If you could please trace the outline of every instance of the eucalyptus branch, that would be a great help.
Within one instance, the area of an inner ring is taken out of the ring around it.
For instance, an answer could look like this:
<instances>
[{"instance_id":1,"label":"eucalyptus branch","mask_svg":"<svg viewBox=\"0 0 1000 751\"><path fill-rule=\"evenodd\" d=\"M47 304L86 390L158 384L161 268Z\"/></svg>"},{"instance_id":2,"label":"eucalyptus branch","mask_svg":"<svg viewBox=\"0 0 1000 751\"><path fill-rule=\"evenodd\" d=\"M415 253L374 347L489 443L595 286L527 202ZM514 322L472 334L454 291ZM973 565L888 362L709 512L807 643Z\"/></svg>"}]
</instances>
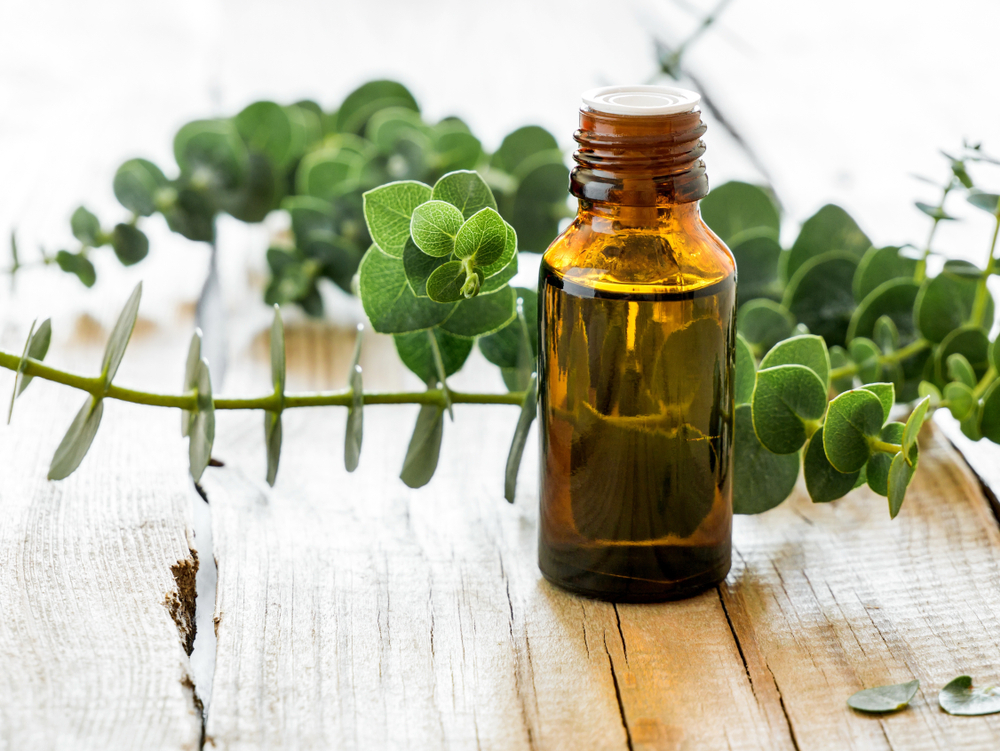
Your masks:
<instances>
[{"instance_id":1,"label":"eucalyptus branch","mask_svg":"<svg viewBox=\"0 0 1000 751\"><path fill-rule=\"evenodd\" d=\"M881 365L899 363L930 348L932 344L928 340L920 338L901 348L878 356L876 361ZM855 376L862 370L864 363L853 362L830 371L830 379L834 381L843 378Z\"/></svg>"},{"instance_id":2,"label":"eucalyptus branch","mask_svg":"<svg viewBox=\"0 0 1000 751\"><path fill-rule=\"evenodd\" d=\"M986 265L980 276L976 286L975 295L970 320L974 326L982 326L985 318L987 298L987 281L994 272L996 261L996 251L998 236L1000 232L1000 202L999 200L994 213L994 227Z\"/></svg>"},{"instance_id":3,"label":"eucalyptus branch","mask_svg":"<svg viewBox=\"0 0 1000 751\"><path fill-rule=\"evenodd\" d=\"M954 188L956 184L956 180L953 176L942 189L942 194L940 200L931 217L932 221L922 256L918 261L914 273L914 280L918 283L922 282L926 277L926 268L928 259L932 251L932 243L938 226L944 217L944 206L948 195Z\"/></svg>"}]
</instances>

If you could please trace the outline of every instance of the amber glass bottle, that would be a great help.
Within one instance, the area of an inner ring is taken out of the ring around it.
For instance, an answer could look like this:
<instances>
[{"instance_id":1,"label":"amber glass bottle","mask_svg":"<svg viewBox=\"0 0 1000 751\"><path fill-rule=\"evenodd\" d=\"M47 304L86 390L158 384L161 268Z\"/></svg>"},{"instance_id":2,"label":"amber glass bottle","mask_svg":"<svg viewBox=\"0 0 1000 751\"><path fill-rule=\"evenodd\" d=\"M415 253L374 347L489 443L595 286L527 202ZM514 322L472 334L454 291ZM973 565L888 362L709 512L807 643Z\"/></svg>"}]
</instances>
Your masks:
<instances>
[{"instance_id":1,"label":"amber glass bottle","mask_svg":"<svg viewBox=\"0 0 1000 751\"><path fill-rule=\"evenodd\" d=\"M539 286L541 471L539 563L545 578L576 593L613 601L658 601L689 596L723 580L731 565L731 471L736 273L732 254L700 219L698 202L708 191L697 93L664 87L614 87L585 94L570 190L580 201L577 218L543 255Z\"/></svg>"}]
</instances>

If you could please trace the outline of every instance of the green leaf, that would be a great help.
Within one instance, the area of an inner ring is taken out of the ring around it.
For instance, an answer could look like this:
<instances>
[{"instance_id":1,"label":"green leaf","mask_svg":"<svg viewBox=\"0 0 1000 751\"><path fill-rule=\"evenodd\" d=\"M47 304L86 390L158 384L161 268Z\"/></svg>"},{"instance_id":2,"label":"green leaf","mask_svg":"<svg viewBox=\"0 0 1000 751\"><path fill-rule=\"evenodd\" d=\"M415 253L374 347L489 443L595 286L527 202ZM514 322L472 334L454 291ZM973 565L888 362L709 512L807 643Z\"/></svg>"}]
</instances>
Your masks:
<instances>
[{"instance_id":1,"label":"green leaf","mask_svg":"<svg viewBox=\"0 0 1000 751\"><path fill-rule=\"evenodd\" d=\"M764 230L759 235L777 241L780 229L780 220L778 210L772 197L764 188L742 182L730 181L714 189L700 203L702 218L725 243L729 244L749 231Z\"/></svg>"},{"instance_id":2,"label":"green leaf","mask_svg":"<svg viewBox=\"0 0 1000 751\"><path fill-rule=\"evenodd\" d=\"M410 225L414 208L431 199L431 188L423 183L412 181L401 181L387 184L364 193L364 213L370 235L378 247L387 255L397 258L402 258L405 245L410 235Z\"/></svg>"},{"instance_id":3,"label":"green leaf","mask_svg":"<svg viewBox=\"0 0 1000 751\"><path fill-rule=\"evenodd\" d=\"M125 266L130 266L144 259L149 252L149 240L141 230L129 224L118 223L112 231L111 242L114 252L120 262Z\"/></svg>"},{"instance_id":4,"label":"green leaf","mask_svg":"<svg viewBox=\"0 0 1000 751\"><path fill-rule=\"evenodd\" d=\"M970 317L977 284L977 280L966 276L958 270L963 267L955 264L950 271L947 267L940 275L924 282L914 304L914 316L917 326L924 337L933 342L941 342L948 334L962 326ZM993 301L988 292L987 312L984 320L992 324L993 318Z\"/></svg>"},{"instance_id":5,"label":"green leaf","mask_svg":"<svg viewBox=\"0 0 1000 751\"><path fill-rule=\"evenodd\" d=\"M966 675L954 679L939 691L939 704L944 711L952 715L965 716L979 716L1000 712L1000 688L993 686L974 688L972 678Z\"/></svg>"},{"instance_id":6,"label":"green leaf","mask_svg":"<svg viewBox=\"0 0 1000 751\"><path fill-rule=\"evenodd\" d=\"M426 288L428 279L433 272L449 261L449 256L433 257L426 254L419 249L411 237L407 241L403 255L403 264L408 284L415 295L419 297L428 297Z\"/></svg>"},{"instance_id":7,"label":"green leaf","mask_svg":"<svg viewBox=\"0 0 1000 751\"><path fill-rule=\"evenodd\" d=\"M914 474L916 467L916 460L912 466L904 459L903 454L899 453L893 458L889 474L888 485L888 501L891 519L898 515L905 497L906 489Z\"/></svg>"},{"instance_id":8,"label":"green leaf","mask_svg":"<svg viewBox=\"0 0 1000 751\"><path fill-rule=\"evenodd\" d=\"M330 147L311 152L303 158L296 172L296 188L299 194L306 195L326 201L332 201L338 197L358 189L365 160L355 152L335 147Z\"/></svg>"},{"instance_id":9,"label":"green leaf","mask_svg":"<svg viewBox=\"0 0 1000 751\"><path fill-rule=\"evenodd\" d=\"M484 274L484 277L488 279L497 275L504 270L509 268L512 263L516 265L517 241L517 236L515 230L508 224L504 222L506 231L504 248L500 256L490 264L477 264Z\"/></svg>"},{"instance_id":10,"label":"green leaf","mask_svg":"<svg viewBox=\"0 0 1000 751\"><path fill-rule=\"evenodd\" d=\"M427 296L432 300L439 303L453 303L462 300L464 296L462 291L467 280L466 266L460 261L449 261L434 270L427 279L426 286Z\"/></svg>"},{"instance_id":11,"label":"green leaf","mask_svg":"<svg viewBox=\"0 0 1000 751\"><path fill-rule=\"evenodd\" d=\"M389 80L377 80L367 82L349 94L345 99L335 117L336 130L346 133L359 133L363 131L369 119L378 111L392 107L403 107L418 112L419 108L413 96L406 87L397 82Z\"/></svg>"},{"instance_id":12,"label":"green leaf","mask_svg":"<svg viewBox=\"0 0 1000 751\"><path fill-rule=\"evenodd\" d=\"M435 382L439 378L434 356L429 344L428 331L434 335L440 353L446 376L451 376L463 367L473 347L473 340L454 336L438 328L433 328L428 330L394 335L394 341L398 355L406 367L425 383Z\"/></svg>"},{"instance_id":13,"label":"green leaf","mask_svg":"<svg viewBox=\"0 0 1000 751\"><path fill-rule=\"evenodd\" d=\"M32 377L24 375L24 371L27 365L29 358L39 360L43 359L49 345L51 337L51 326L50 319L46 319L36 334L35 330L37 318L31 324L24 348L16 370L13 390L8 411L7 423L10 424L15 400L27 386Z\"/></svg>"},{"instance_id":14,"label":"green leaf","mask_svg":"<svg viewBox=\"0 0 1000 751\"><path fill-rule=\"evenodd\" d=\"M425 141L423 150L430 151L432 147L429 137L430 130L417 112L404 107L390 107L375 113L368 122L365 131L365 137L377 147L381 153L387 154L392 152L401 140L406 139Z\"/></svg>"},{"instance_id":15,"label":"green leaf","mask_svg":"<svg viewBox=\"0 0 1000 751\"><path fill-rule=\"evenodd\" d=\"M856 337L849 343L848 350L851 358L858 366L858 375L862 383L877 382L882 375L882 366L880 360L882 353L874 342L864 337Z\"/></svg>"},{"instance_id":16,"label":"green leaf","mask_svg":"<svg viewBox=\"0 0 1000 751\"><path fill-rule=\"evenodd\" d=\"M121 362L135 325L138 313L142 290L142 285L140 281L136 286L126 303L109 337L104 354L101 373L102 379L106 387L110 386Z\"/></svg>"},{"instance_id":17,"label":"green leaf","mask_svg":"<svg viewBox=\"0 0 1000 751\"><path fill-rule=\"evenodd\" d=\"M440 324L451 315L456 308L455 304L442 304L415 295L408 282L403 263L383 253L374 245L366 254L360 266L360 294L364 308L375 330L381 333L402 333L429 328ZM460 306L473 301L464 301Z\"/></svg>"},{"instance_id":18,"label":"green leaf","mask_svg":"<svg viewBox=\"0 0 1000 751\"><path fill-rule=\"evenodd\" d=\"M170 202L162 210L170 229L193 241L213 242L215 237L215 218L217 211L215 205L203 194L187 187L176 192Z\"/></svg>"},{"instance_id":19,"label":"green leaf","mask_svg":"<svg viewBox=\"0 0 1000 751\"><path fill-rule=\"evenodd\" d=\"M1000 381L995 381L984 394L981 411L979 415L979 430L983 436L995 443L1000 443Z\"/></svg>"},{"instance_id":20,"label":"green leaf","mask_svg":"<svg viewBox=\"0 0 1000 751\"><path fill-rule=\"evenodd\" d=\"M483 149L480 141L462 126L447 122L443 122L434 127L433 132L436 139L435 146L438 156L438 167L443 170L472 169L478 164L483 154Z\"/></svg>"},{"instance_id":21,"label":"green leaf","mask_svg":"<svg viewBox=\"0 0 1000 751\"><path fill-rule=\"evenodd\" d=\"M936 408L940 403L942 399L942 395L937 387L928 381L921 381L918 390L918 395L922 398L928 398L930 401L930 406Z\"/></svg>"},{"instance_id":22,"label":"green leaf","mask_svg":"<svg viewBox=\"0 0 1000 751\"><path fill-rule=\"evenodd\" d=\"M202 331L196 327L191 339L185 366L185 373L182 388L182 394L197 390L201 359ZM195 411L181 410L181 429L183 437L189 437L191 424L195 416Z\"/></svg>"},{"instance_id":23,"label":"green leaf","mask_svg":"<svg viewBox=\"0 0 1000 751\"><path fill-rule=\"evenodd\" d=\"M778 270L781 248L776 239L767 234L748 236L744 233L740 236L745 238L732 246L731 251L736 262L739 280L739 298L742 303L756 298L773 296L777 291L779 281Z\"/></svg>"},{"instance_id":24,"label":"green leaf","mask_svg":"<svg viewBox=\"0 0 1000 751\"><path fill-rule=\"evenodd\" d=\"M991 366L1000 374L1000 336L998 336L990 345L988 352L988 359Z\"/></svg>"},{"instance_id":25,"label":"green leaf","mask_svg":"<svg viewBox=\"0 0 1000 751\"><path fill-rule=\"evenodd\" d=\"M751 405L736 406L734 432L734 455L733 512L737 514L757 514L774 508L787 498L793 490L799 473L799 452L781 455L768 451L760 442L754 430Z\"/></svg>"},{"instance_id":26,"label":"green leaf","mask_svg":"<svg viewBox=\"0 0 1000 751\"><path fill-rule=\"evenodd\" d=\"M453 314L439 326L443 329L457 336L471 338L488 335L501 329L513 320L516 314L516 294L512 288L508 287L499 292L485 296L481 295L458 303Z\"/></svg>"},{"instance_id":27,"label":"green leaf","mask_svg":"<svg viewBox=\"0 0 1000 751\"><path fill-rule=\"evenodd\" d=\"M761 443L770 451L777 454L788 454L798 451L806 441L807 435L805 420L817 420L822 417L827 405L827 387L811 369L800 365L782 365L776 367L759 370L752 398L752 408L754 429Z\"/></svg>"},{"instance_id":28,"label":"green leaf","mask_svg":"<svg viewBox=\"0 0 1000 751\"><path fill-rule=\"evenodd\" d=\"M953 221L957 218L946 213L942 208L918 201L915 201L914 204L916 208L925 214L937 220Z\"/></svg>"},{"instance_id":29,"label":"green leaf","mask_svg":"<svg viewBox=\"0 0 1000 751\"><path fill-rule=\"evenodd\" d=\"M358 467L363 439L363 416L364 398L362 374L362 370L359 364L363 337L363 327L360 323L357 328L357 335L353 357L349 368L348 385L351 390L352 401L349 407L346 423L344 456L345 466L348 472L353 472Z\"/></svg>"},{"instance_id":30,"label":"green leaf","mask_svg":"<svg viewBox=\"0 0 1000 751\"><path fill-rule=\"evenodd\" d=\"M408 447L400 477L409 488L418 488L427 484L433 476L439 459L443 428L443 409L434 405L423 405L420 410L412 437Z\"/></svg>"},{"instance_id":31,"label":"green leaf","mask_svg":"<svg viewBox=\"0 0 1000 751\"><path fill-rule=\"evenodd\" d=\"M488 277L484 281L479 293L480 296L496 293L507 287L508 283L518 274L518 261L516 253L508 265L499 272ZM484 277L486 276L484 268L476 270L483 273Z\"/></svg>"},{"instance_id":32,"label":"green leaf","mask_svg":"<svg viewBox=\"0 0 1000 751\"><path fill-rule=\"evenodd\" d=\"M871 248L871 241L861 230L853 219L839 206L827 204L805 222L794 244L784 259L783 279L791 280L800 267L807 261L830 251L843 251L859 259Z\"/></svg>"},{"instance_id":33,"label":"green leaf","mask_svg":"<svg viewBox=\"0 0 1000 751\"><path fill-rule=\"evenodd\" d=\"M492 192L489 187L478 173L468 170L460 170L443 175L434 185L431 197L435 200L445 202L456 208L461 212L463 219L468 220L476 214L486 208L496 211L497 205Z\"/></svg>"},{"instance_id":34,"label":"green leaf","mask_svg":"<svg viewBox=\"0 0 1000 751\"><path fill-rule=\"evenodd\" d=\"M211 190L235 190L245 178L249 164L248 151L231 120L202 120L188 123L177 132L174 141L174 155L183 175L196 186L203 186Z\"/></svg>"},{"instance_id":35,"label":"green leaf","mask_svg":"<svg viewBox=\"0 0 1000 751\"><path fill-rule=\"evenodd\" d=\"M867 483L874 492L885 497L889 495L888 484L892 461L896 455L884 452L873 452L866 466ZM883 426L879 433L879 439L885 442L895 444L902 444L905 426L897 421ZM916 461L916 451L912 460Z\"/></svg>"},{"instance_id":36,"label":"green leaf","mask_svg":"<svg viewBox=\"0 0 1000 751\"><path fill-rule=\"evenodd\" d=\"M957 353L947 356L947 372L950 379L964 383L971 388L975 388L978 382L978 380L972 366L964 355Z\"/></svg>"},{"instance_id":37,"label":"green leaf","mask_svg":"<svg viewBox=\"0 0 1000 751\"><path fill-rule=\"evenodd\" d=\"M989 366L989 350L990 344L985 331L977 327L971 326L963 326L948 334L934 351L934 378L938 384L944 385L948 359L953 355L959 354L967 361L973 371L974 386L985 374Z\"/></svg>"},{"instance_id":38,"label":"green leaf","mask_svg":"<svg viewBox=\"0 0 1000 751\"><path fill-rule=\"evenodd\" d=\"M558 234L560 220L569 215L566 201L570 172L563 162L563 154L558 151L535 154L519 166L518 171L520 178L510 209L504 211L517 233L521 247L537 252L543 251Z\"/></svg>"},{"instance_id":39,"label":"green leaf","mask_svg":"<svg viewBox=\"0 0 1000 751\"><path fill-rule=\"evenodd\" d=\"M964 420L972 414L977 405L977 401L974 396L972 389L963 383L957 382L953 382L945 385L943 395L953 416L960 421Z\"/></svg>"},{"instance_id":40,"label":"green leaf","mask_svg":"<svg viewBox=\"0 0 1000 751\"><path fill-rule=\"evenodd\" d=\"M265 444L267 455L267 471L266 480L269 486L274 486L279 466L282 441L282 420L280 412L264 411Z\"/></svg>"},{"instance_id":41,"label":"green leaf","mask_svg":"<svg viewBox=\"0 0 1000 751\"><path fill-rule=\"evenodd\" d=\"M867 462L871 453L868 440L877 436L884 422L884 412L882 404L876 395L864 389L856 389L842 393L829 403L823 435L823 444L830 463L840 472L847 473L859 471Z\"/></svg>"},{"instance_id":42,"label":"green leaf","mask_svg":"<svg viewBox=\"0 0 1000 751\"><path fill-rule=\"evenodd\" d=\"M963 434L972 441L980 441L984 436L982 430L982 416L983 412L981 404L975 404L970 414L964 419L960 421L960 427Z\"/></svg>"},{"instance_id":43,"label":"green leaf","mask_svg":"<svg viewBox=\"0 0 1000 751\"><path fill-rule=\"evenodd\" d=\"M529 431L537 413L537 374L532 373L525 395L506 464L505 475L505 499L510 503L514 503L515 497L517 477Z\"/></svg>"},{"instance_id":44,"label":"green leaf","mask_svg":"<svg viewBox=\"0 0 1000 751\"><path fill-rule=\"evenodd\" d=\"M516 318L497 332L478 339L478 345L485 358L498 367L512 369L518 368L522 358L521 349L526 344L533 360L537 357L538 346L537 333L537 295L533 290L518 287L513 289L518 298L523 301L522 307L525 318L524 325ZM528 333L528 340L525 341L525 328Z\"/></svg>"},{"instance_id":45,"label":"green leaf","mask_svg":"<svg viewBox=\"0 0 1000 751\"><path fill-rule=\"evenodd\" d=\"M467 220L459 229L455 239L454 254L459 259L468 259L475 267L488 267L503 256L507 243L508 232L506 223L494 209L484 208Z\"/></svg>"},{"instance_id":46,"label":"green leaf","mask_svg":"<svg viewBox=\"0 0 1000 751\"><path fill-rule=\"evenodd\" d=\"M440 200L431 200L415 208L411 218L410 233L414 242L419 249L428 256L439 257L449 256L455 249L455 239L464 221L462 212L451 204Z\"/></svg>"},{"instance_id":47,"label":"green leaf","mask_svg":"<svg viewBox=\"0 0 1000 751\"><path fill-rule=\"evenodd\" d=\"M210 460L215 434L215 417L212 387L208 362L204 358L199 361L197 369L197 410L190 424L189 453L189 470L194 481L199 482Z\"/></svg>"},{"instance_id":48,"label":"green leaf","mask_svg":"<svg viewBox=\"0 0 1000 751\"><path fill-rule=\"evenodd\" d=\"M967 196L968 202L974 206L995 215L1000 211L1000 195L984 192L980 190L972 189Z\"/></svg>"},{"instance_id":49,"label":"green leaf","mask_svg":"<svg viewBox=\"0 0 1000 751\"><path fill-rule=\"evenodd\" d=\"M96 280L96 271L92 263L82 253L78 254L74 254L64 250L57 251L55 260L60 269L66 272L75 274L86 287L92 287Z\"/></svg>"},{"instance_id":50,"label":"green leaf","mask_svg":"<svg viewBox=\"0 0 1000 751\"><path fill-rule=\"evenodd\" d=\"M546 130L540 126L528 125L517 129L506 136L492 158L491 166L513 175L527 158L539 153L558 150L558 144L555 138Z\"/></svg>"},{"instance_id":51,"label":"green leaf","mask_svg":"<svg viewBox=\"0 0 1000 751\"><path fill-rule=\"evenodd\" d=\"M827 458L823 444L823 426L810 438L803 462L803 467L807 489L813 503L825 503L841 498L853 489L856 485L860 472L841 473L832 466Z\"/></svg>"},{"instance_id":52,"label":"green leaf","mask_svg":"<svg viewBox=\"0 0 1000 751\"><path fill-rule=\"evenodd\" d=\"M916 694L919 687L919 680L914 680L906 683L875 687L857 692L847 699L847 703L852 709L870 713L886 713L898 711L906 707Z\"/></svg>"},{"instance_id":53,"label":"green leaf","mask_svg":"<svg viewBox=\"0 0 1000 751\"><path fill-rule=\"evenodd\" d=\"M899 348L900 340L898 329L892 319L888 315L884 315L877 319L871 338L879 349L885 353L892 352Z\"/></svg>"},{"instance_id":54,"label":"green leaf","mask_svg":"<svg viewBox=\"0 0 1000 751\"><path fill-rule=\"evenodd\" d=\"M893 246L878 248L872 247L862 257L853 280L853 291L855 299L860 303L868 297L873 291L886 282L899 279L912 280L917 264L917 260L901 255L900 248Z\"/></svg>"},{"instance_id":55,"label":"green leaf","mask_svg":"<svg viewBox=\"0 0 1000 751\"><path fill-rule=\"evenodd\" d=\"M896 326L902 343L907 343L916 338L917 333L913 315L914 304L921 286L909 279L895 279L883 283L865 297L853 313L847 334L848 341L857 336L869 337L873 335L876 322L883 316L888 316Z\"/></svg>"},{"instance_id":56,"label":"green leaf","mask_svg":"<svg viewBox=\"0 0 1000 751\"><path fill-rule=\"evenodd\" d=\"M338 228L333 208L329 202L309 196L291 196L282 201L282 208L289 212L292 229L298 243L303 243L311 237L317 235L336 234Z\"/></svg>"},{"instance_id":57,"label":"green leaf","mask_svg":"<svg viewBox=\"0 0 1000 751\"><path fill-rule=\"evenodd\" d=\"M856 307L852 286L858 263L856 256L844 251L831 251L810 258L801 263L789 282L784 294L783 303L797 320L807 326L812 333L822 336L830 345L845 345L851 319Z\"/></svg>"},{"instance_id":58,"label":"green leaf","mask_svg":"<svg viewBox=\"0 0 1000 751\"><path fill-rule=\"evenodd\" d=\"M737 326L739 333L746 339L748 343L762 351L766 351L782 340L791 336L795 323L795 319L788 310L776 302L765 299L757 299L743 304L738 311Z\"/></svg>"},{"instance_id":59,"label":"green leaf","mask_svg":"<svg viewBox=\"0 0 1000 751\"><path fill-rule=\"evenodd\" d=\"M895 392L893 383L866 383L863 388L877 396L883 408L883 420L888 421L891 410L895 403Z\"/></svg>"},{"instance_id":60,"label":"green leaf","mask_svg":"<svg viewBox=\"0 0 1000 751\"><path fill-rule=\"evenodd\" d=\"M445 365L438 345L437 340L432 331L424 332L431 352L434 365L435 375L444 399L445 406L452 421L454 421L454 414L451 393L447 383L447 375Z\"/></svg>"},{"instance_id":61,"label":"green leaf","mask_svg":"<svg viewBox=\"0 0 1000 751\"><path fill-rule=\"evenodd\" d=\"M813 335L799 335L778 343L765 355L760 364L760 369L770 368L781 365L802 365L813 371L825 386L829 386L830 362L829 354L825 342L821 337Z\"/></svg>"},{"instance_id":62,"label":"green leaf","mask_svg":"<svg viewBox=\"0 0 1000 751\"><path fill-rule=\"evenodd\" d=\"M736 405L750 403L756 379L756 366L750 346L742 336L737 334L735 346L735 383L734 392Z\"/></svg>"},{"instance_id":63,"label":"green leaf","mask_svg":"<svg viewBox=\"0 0 1000 751\"><path fill-rule=\"evenodd\" d=\"M271 375L275 393L279 395L279 399L283 400L284 396L286 376L286 358L284 328L279 305L273 305L274 313L270 335L270 353Z\"/></svg>"},{"instance_id":64,"label":"green leaf","mask_svg":"<svg viewBox=\"0 0 1000 751\"><path fill-rule=\"evenodd\" d=\"M258 101L249 105L233 118L236 129L250 150L266 157L277 166L285 167L297 156L295 147L292 121L288 110L274 102L266 101Z\"/></svg>"},{"instance_id":65,"label":"green leaf","mask_svg":"<svg viewBox=\"0 0 1000 751\"><path fill-rule=\"evenodd\" d=\"M113 179L113 187L114 195L122 206L136 214L143 216L151 216L157 209L157 193L168 185L168 181L162 171L153 163L144 159L131 159L120 166Z\"/></svg>"},{"instance_id":66,"label":"green leaf","mask_svg":"<svg viewBox=\"0 0 1000 751\"><path fill-rule=\"evenodd\" d=\"M908 462L912 464L911 452L917 444L919 433L925 420L931 401L930 397L926 396L916 405L905 423L902 439L902 451Z\"/></svg>"},{"instance_id":67,"label":"green leaf","mask_svg":"<svg viewBox=\"0 0 1000 751\"><path fill-rule=\"evenodd\" d=\"M96 399L89 394L83 406L74 419L54 454L48 473L48 480L60 480L66 478L77 469L91 446L99 426L103 412L103 399Z\"/></svg>"},{"instance_id":68,"label":"green leaf","mask_svg":"<svg viewBox=\"0 0 1000 751\"><path fill-rule=\"evenodd\" d=\"M102 244L98 242L101 231L100 223L97 217L83 206L76 209L71 218L71 230L74 237L80 241L83 245L90 246L96 246Z\"/></svg>"}]
</instances>

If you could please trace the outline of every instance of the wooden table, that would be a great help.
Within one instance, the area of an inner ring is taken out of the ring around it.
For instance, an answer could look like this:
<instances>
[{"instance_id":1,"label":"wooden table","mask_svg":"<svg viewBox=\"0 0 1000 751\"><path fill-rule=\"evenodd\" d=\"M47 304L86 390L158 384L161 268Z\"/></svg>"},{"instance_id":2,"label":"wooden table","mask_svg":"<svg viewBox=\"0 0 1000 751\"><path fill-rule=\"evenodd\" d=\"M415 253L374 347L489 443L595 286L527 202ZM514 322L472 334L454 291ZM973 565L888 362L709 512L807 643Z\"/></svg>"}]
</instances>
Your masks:
<instances>
[{"instance_id":1,"label":"wooden table","mask_svg":"<svg viewBox=\"0 0 1000 751\"><path fill-rule=\"evenodd\" d=\"M276 487L265 485L261 414L221 413L215 454L226 466L207 470L203 483L218 569L214 679L205 724L188 657L196 615L191 494L176 412L111 402L93 450L75 476L58 484L44 480L49 460L81 397L61 387L37 381L19 402L12 427L0 432L0 751L31 749L857 749L1000 749L1000 716L958 719L937 709L937 689L966 672L984 683L1000 681L1000 530L980 484L939 430L924 431L920 469L899 519L889 521L885 500L865 490L830 505L812 505L801 488L788 503L761 516L736 518L733 569L725 584L690 600L659 605L615 605L576 598L542 581L536 566L537 458L529 443L515 506L502 500L503 467L516 409L461 405L447 425L438 473L429 486L412 492L397 477L416 411L415 407L367 407L362 465L353 475L342 469L344 410L298 410L285 414L285 446ZM354 337L350 331L311 324L288 328L290 389L342 386ZM122 385L177 390L185 349L175 330L140 330L117 379ZM852 712L844 700L860 688L917 679L922 685L909 710L882 718ZM268 389L265 332L233 359L226 393L257 393ZM405 377L386 338L371 337L362 358L367 388L399 388ZM92 370L99 360L96 338L71 350L55 348L49 361Z\"/></svg>"}]
</instances>

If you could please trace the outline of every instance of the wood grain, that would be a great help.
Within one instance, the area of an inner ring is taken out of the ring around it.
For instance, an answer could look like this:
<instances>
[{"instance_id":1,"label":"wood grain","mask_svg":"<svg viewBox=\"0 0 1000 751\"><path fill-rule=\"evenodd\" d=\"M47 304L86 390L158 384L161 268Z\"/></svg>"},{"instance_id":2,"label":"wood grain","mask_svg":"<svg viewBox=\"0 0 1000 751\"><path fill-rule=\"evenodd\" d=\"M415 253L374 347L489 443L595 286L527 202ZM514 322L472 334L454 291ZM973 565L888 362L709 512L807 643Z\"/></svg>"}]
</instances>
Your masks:
<instances>
[{"instance_id":1,"label":"wood grain","mask_svg":"<svg viewBox=\"0 0 1000 751\"><path fill-rule=\"evenodd\" d=\"M188 483L177 415L171 411L108 402L94 446L76 474L56 484L45 479L51 455L83 399L80 393L36 379L17 404L11 427L0 430L3 471L0 498L0 750L47 749L198 749L203 724L189 675L187 650L193 637L194 575L197 565L188 531ZM91 371L100 363L101 349L92 346L67 353L57 341L50 360ZM140 353L130 351L123 364L119 383L148 383L134 376L164 369L161 360L143 359ZM11 379L1 378L5 409Z\"/></svg>"},{"instance_id":2,"label":"wood grain","mask_svg":"<svg viewBox=\"0 0 1000 751\"><path fill-rule=\"evenodd\" d=\"M686 602L649 607L618 607L571 596L541 581L536 564L536 449L528 447L518 504L509 507L502 498L503 464L517 414L513 408L460 406L446 427L440 467L430 486L412 492L397 479L416 411L413 407L368 407L365 413L365 447L358 472L348 476L342 465L344 413L336 409L286 412L285 448L276 488L264 485L260 415L221 415L216 454L227 466L207 471L203 484L210 502L219 574L217 608L218 655L205 746L218 749L291 748L549 749L792 748L786 720L764 689L754 694L716 590ZM291 387L342 385L352 344L350 335L313 328L288 335ZM373 338L362 359L368 388L396 386L401 377L390 340ZM259 387L268 381L261 340L256 358L232 369Z\"/></svg>"},{"instance_id":3,"label":"wood grain","mask_svg":"<svg viewBox=\"0 0 1000 751\"><path fill-rule=\"evenodd\" d=\"M776 685L800 749L991 749L1000 747L1000 716L965 718L948 716L937 707L937 691L954 677L967 673L984 685L1000 682L1000 531L976 480L944 437L928 426L921 438L921 464L899 518L889 520L885 499L864 490L831 504L812 505L800 489L790 502L760 517L736 518L734 568L721 592L755 687ZM922 687L909 710L882 719L847 710L843 701L858 689L919 679Z\"/></svg>"}]
</instances>

